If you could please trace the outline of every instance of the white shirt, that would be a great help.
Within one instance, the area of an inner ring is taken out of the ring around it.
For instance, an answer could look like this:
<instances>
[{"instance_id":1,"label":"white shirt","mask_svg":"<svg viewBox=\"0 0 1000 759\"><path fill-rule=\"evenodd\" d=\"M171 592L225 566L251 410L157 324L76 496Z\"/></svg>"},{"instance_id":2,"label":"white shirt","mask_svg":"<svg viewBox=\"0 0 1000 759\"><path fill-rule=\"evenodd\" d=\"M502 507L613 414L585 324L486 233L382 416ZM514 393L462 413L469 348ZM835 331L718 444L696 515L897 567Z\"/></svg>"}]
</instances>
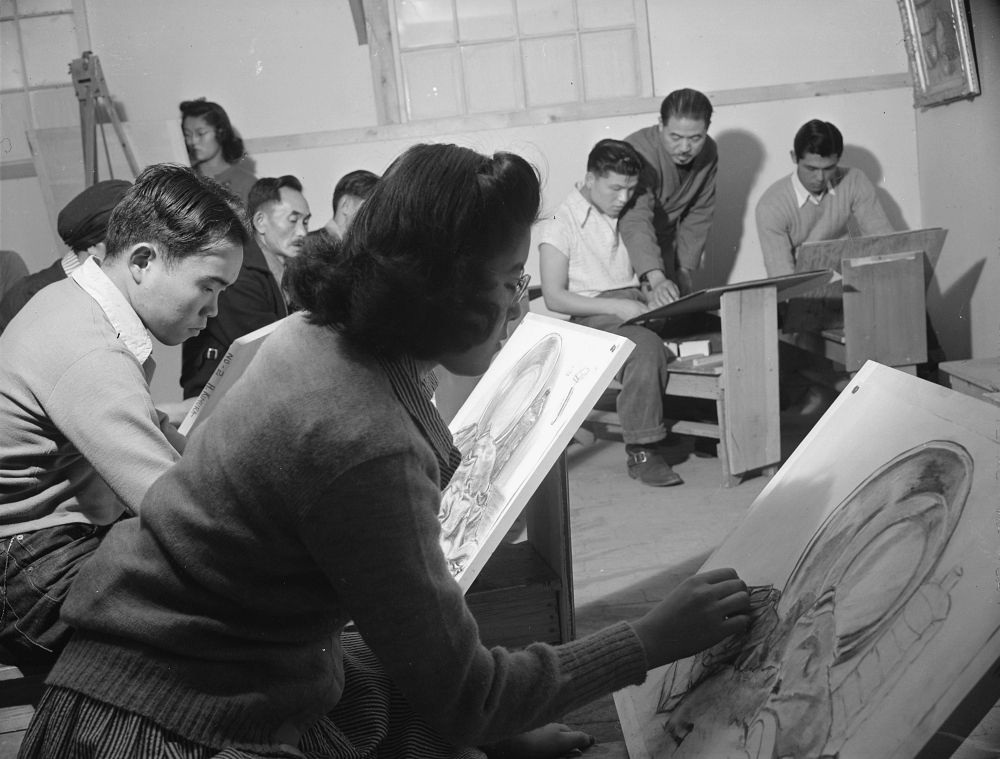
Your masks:
<instances>
[{"instance_id":1,"label":"white shirt","mask_svg":"<svg viewBox=\"0 0 1000 759\"><path fill-rule=\"evenodd\" d=\"M99 304L128 350L134 355L140 364L144 364L152 353L152 342L149 334L138 315L118 288L102 270L95 259L91 256L84 264L73 270L70 276Z\"/></svg>"},{"instance_id":2,"label":"white shirt","mask_svg":"<svg viewBox=\"0 0 1000 759\"><path fill-rule=\"evenodd\" d=\"M836 190L834 185L828 181L827 186L823 194L817 197L808 191L801 182L796 171L792 171L791 180L798 204L799 209L807 202L811 202L817 206L828 191L832 196L836 196Z\"/></svg>"},{"instance_id":3,"label":"white shirt","mask_svg":"<svg viewBox=\"0 0 1000 759\"><path fill-rule=\"evenodd\" d=\"M617 221L603 213L581 194L578 185L556 209L553 217L544 221L541 226L539 244L548 243L569 259L567 291L592 298L604 291L639 286L639 280L633 268L624 242L619 234Z\"/></svg>"}]
</instances>

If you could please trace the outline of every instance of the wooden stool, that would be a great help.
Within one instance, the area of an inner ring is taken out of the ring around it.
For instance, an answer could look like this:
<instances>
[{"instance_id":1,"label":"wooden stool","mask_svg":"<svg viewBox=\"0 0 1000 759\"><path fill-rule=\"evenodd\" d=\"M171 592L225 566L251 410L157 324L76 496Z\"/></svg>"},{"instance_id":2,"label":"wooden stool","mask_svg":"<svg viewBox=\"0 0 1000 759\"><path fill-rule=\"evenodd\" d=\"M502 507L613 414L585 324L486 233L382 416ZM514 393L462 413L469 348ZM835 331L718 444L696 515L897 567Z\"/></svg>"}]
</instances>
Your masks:
<instances>
[{"instance_id":1,"label":"wooden stool","mask_svg":"<svg viewBox=\"0 0 1000 759\"><path fill-rule=\"evenodd\" d=\"M939 383L962 393L1000 406L1000 360L995 358L943 362L938 365Z\"/></svg>"}]
</instances>

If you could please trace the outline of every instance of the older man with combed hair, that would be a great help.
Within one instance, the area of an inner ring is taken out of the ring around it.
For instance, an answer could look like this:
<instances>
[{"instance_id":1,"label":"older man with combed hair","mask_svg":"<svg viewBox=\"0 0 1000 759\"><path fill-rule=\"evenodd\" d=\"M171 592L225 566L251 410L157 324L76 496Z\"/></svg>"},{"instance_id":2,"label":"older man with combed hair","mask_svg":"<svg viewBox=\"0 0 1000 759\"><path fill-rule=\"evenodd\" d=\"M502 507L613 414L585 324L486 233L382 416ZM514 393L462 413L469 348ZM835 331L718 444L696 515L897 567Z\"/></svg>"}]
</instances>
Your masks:
<instances>
[{"instance_id":1,"label":"older man with combed hair","mask_svg":"<svg viewBox=\"0 0 1000 759\"><path fill-rule=\"evenodd\" d=\"M136 514L149 486L179 460L185 441L154 406L148 389L154 370L151 335L166 345L176 345L198 333L217 309L218 295L237 278L248 233L241 202L215 183L182 166L158 165L144 170L109 217L104 265L90 257L67 278L43 289L16 315L0 338L0 530L0 557L5 571L0 597L0 662L18 664L51 662L68 640L71 631L59 618L60 606L77 574L118 518Z\"/></svg>"},{"instance_id":2,"label":"older man with combed hair","mask_svg":"<svg viewBox=\"0 0 1000 759\"><path fill-rule=\"evenodd\" d=\"M132 185L126 180L105 180L85 189L60 211L57 221L57 231L70 250L50 266L15 283L0 300L0 334L31 298L46 286L65 279L92 255L103 261L108 221L112 211Z\"/></svg>"},{"instance_id":3,"label":"older man with combed hair","mask_svg":"<svg viewBox=\"0 0 1000 759\"><path fill-rule=\"evenodd\" d=\"M220 297L218 314L209 320L207 327L200 335L183 344L181 382L185 402L175 410L182 413L191 407L233 342L238 338L288 316L289 305L281 284L286 263L300 254L305 241L311 216L309 206L302 192L302 184L292 175L259 179L250 191L247 209L253 233L245 245L243 265L236 283Z\"/></svg>"}]
</instances>

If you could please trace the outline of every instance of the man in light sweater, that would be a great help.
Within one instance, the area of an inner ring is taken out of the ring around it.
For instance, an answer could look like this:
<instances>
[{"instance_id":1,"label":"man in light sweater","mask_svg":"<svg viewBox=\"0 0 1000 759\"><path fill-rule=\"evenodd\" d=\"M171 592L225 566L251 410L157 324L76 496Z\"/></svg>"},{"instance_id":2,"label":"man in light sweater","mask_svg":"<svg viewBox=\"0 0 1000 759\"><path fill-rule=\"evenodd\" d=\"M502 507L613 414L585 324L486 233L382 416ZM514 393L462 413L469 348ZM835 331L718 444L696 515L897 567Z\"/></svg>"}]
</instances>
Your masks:
<instances>
[{"instance_id":1,"label":"man in light sweater","mask_svg":"<svg viewBox=\"0 0 1000 759\"><path fill-rule=\"evenodd\" d=\"M657 308L691 292L691 272L701 267L708 233L714 216L718 152L716 144L707 134L713 110L710 101L703 93L689 88L670 92L661 105L659 124L638 131L625 138L645 160L634 202L624 211L619 224L621 234L637 274L650 293L650 305Z\"/></svg>"},{"instance_id":2,"label":"man in light sweater","mask_svg":"<svg viewBox=\"0 0 1000 759\"><path fill-rule=\"evenodd\" d=\"M179 459L185 441L154 407L148 387L154 371L151 335L171 346L197 334L216 311L219 293L237 278L248 233L241 202L224 189L184 167L161 164L144 170L113 211L108 222L104 265L92 257L65 279L42 289L13 319L0 337L0 555L4 570L0 588L0 662L22 664L52 662L69 638L70 629L59 620L59 610L73 579L115 521L136 512L149 486Z\"/></svg>"},{"instance_id":3,"label":"man in light sweater","mask_svg":"<svg viewBox=\"0 0 1000 759\"><path fill-rule=\"evenodd\" d=\"M660 449L667 434L663 415L663 397L668 377L667 370L668 357L662 339L649 328L622 323L648 311L647 295L641 288L619 229L618 216L634 194L643 160L629 143L605 138L589 154L585 179L541 226L539 247L543 297L547 307L587 326L625 336L636 345L621 371L622 390L617 399L629 476L651 486L681 485L682 480L663 458Z\"/></svg>"},{"instance_id":4,"label":"man in light sweater","mask_svg":"<svg viewBox=\"0 0 1000 759\"><path fill-rule=\"evenodd\" d=\"M848 222L853 215L863 235L889 234L894 231L877 198L874 186L860 170L839 166L843 149L843 136L834 124L813 119L801 127L795 136L792 157L796 170L767 189L756 206L756 221L765 264L769 278L794 272L797 249L804 242L840 239L848 236Z\"/></svg>"}]
</instances>

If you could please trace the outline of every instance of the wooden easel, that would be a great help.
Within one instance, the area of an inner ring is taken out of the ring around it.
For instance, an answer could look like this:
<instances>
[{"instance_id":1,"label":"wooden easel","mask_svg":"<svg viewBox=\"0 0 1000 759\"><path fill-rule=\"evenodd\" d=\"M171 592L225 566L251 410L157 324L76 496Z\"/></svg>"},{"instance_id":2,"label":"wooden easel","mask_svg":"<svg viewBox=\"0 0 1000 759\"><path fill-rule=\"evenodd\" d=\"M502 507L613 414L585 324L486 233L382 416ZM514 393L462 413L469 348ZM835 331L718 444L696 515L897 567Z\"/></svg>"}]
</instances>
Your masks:
<instances>
[{"instance_id":1,"label":"wooden easel","mask_svg":"<svg viewBox=\"0 0 1000 759\"><path fill-rule=\"evenodd\" d=\"M82 57L71 62L70 69L76 94L79 101L85 177L85 187L91 187L99 181L96 134L97 120L97 109L99 104L110 118L117 137L134 178L139 174L139 166L127 136L113 104L98 57L87 50ZM110 157L105 140L105 151L110 169Z\"/></svg>"}]
</instances>

